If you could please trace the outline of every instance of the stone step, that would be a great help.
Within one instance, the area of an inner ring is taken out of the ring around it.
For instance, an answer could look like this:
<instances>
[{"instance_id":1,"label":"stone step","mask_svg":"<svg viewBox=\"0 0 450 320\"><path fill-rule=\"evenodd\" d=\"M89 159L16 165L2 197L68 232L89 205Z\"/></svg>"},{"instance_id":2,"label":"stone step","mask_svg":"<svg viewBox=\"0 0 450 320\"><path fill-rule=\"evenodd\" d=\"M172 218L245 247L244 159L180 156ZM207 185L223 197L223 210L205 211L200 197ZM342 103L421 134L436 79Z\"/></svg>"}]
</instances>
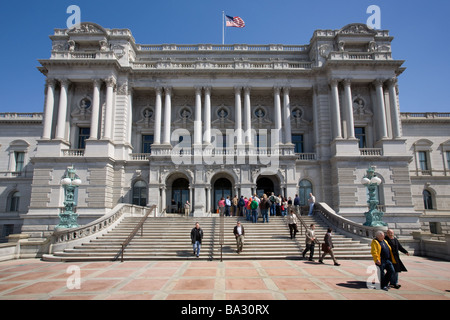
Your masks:
<instances>
[{"instance_id":1,"label":"stone step","mask_svg":"<svg viewBox=\"0 0 450 320\"><path fill-rule=\"evenodd\" d=\"M284 217L269 217L269 224L260 222L255 224L247 221L242 217L227 217L223 219L224 225L224 242L221 248L219 243L220 233L220 218L197 218L178 216L179 217L148 218L143 227L143 236L139 231L126 249L124 255L124 260L158 260L195 259L190 241L190 231L198 221L205 234L202 245L201 254L201 259L252 259L299 259L304 248L304 229L302 234L298 234L295 240L290 239L289 230ZM91 241L60 252L44 256L44 260L74 261L111 260L120 253L122 243L129 235L141 218L137 217L126 217L117 227L106 234ZM371 259L370 249L367 245L338 234L334 234L333 239L335 256L339 259ZM238 219L243 223L246 231L244 251L239 254L236 253L236 243L232 231ZM326 232L327 226L314 218L309 217L305 220L307 225L315 222L316 226L315 232L317 239L322 239ZM319 250L316 245L316 254L317 258Z\"/></svg>"}]
</instances>

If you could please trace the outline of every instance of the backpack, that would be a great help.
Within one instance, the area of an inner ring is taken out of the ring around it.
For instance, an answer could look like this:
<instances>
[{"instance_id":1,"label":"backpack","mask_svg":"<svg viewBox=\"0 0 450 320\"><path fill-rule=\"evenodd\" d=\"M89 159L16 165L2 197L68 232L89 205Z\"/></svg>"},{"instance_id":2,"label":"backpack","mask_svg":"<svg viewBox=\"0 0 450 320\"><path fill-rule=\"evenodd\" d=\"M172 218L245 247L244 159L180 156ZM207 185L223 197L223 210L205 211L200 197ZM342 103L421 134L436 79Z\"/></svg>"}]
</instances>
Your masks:
<instances>
[{"instance_id":1,"label":"backpack","mask_svg":"<svg viewBox=\"0 0 450 320\"><path fill-rule=\"evenodd\" d=\"M257 209L258 207L258 202L255 200L254 199L251 203L251 209Z\"/></svg>"},{"instance_id":2,"label":"backpack","mask_svg":"<svg viewBox=\"0 0 450 320\"><path fill-rule=\"evenodd\" d=\"M239 208L240 207L244 207L245 206L245 202L243 198L241 198L238 203Z\"/></svg>"}]
</instances>

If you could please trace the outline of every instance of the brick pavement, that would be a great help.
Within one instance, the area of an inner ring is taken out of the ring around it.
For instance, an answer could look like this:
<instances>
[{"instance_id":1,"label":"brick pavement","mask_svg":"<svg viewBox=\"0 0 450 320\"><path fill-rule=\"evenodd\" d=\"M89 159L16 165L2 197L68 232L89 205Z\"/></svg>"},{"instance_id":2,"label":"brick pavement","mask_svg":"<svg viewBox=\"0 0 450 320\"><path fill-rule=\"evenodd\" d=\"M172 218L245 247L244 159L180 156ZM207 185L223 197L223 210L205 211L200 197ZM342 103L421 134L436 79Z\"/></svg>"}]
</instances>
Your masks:
<instances>
[{"instance_id":1,"label":"brick pavement","mask_svg":"<svg viewBox=\"0 0 450 320\"><path fill-rule=\"evenodd\" d=\"M231 260L222 262L190 260L182 261L85 262L73 263L47 262L33 259L0 262L0 300L168 300L300 300L304 299L331 300L450 300L450 262L414 257L403 256L402 260L410 272L400 274L401 290L391 289L387 292L368 288L366 282L371 273L369 267L373 265L372 261L342 260L339 267L334 267L329 259L324 266L304 260L273 260L243 261ZM77 289L76 279L80 279L80 285Z\"/></svg>"}]
</instances>

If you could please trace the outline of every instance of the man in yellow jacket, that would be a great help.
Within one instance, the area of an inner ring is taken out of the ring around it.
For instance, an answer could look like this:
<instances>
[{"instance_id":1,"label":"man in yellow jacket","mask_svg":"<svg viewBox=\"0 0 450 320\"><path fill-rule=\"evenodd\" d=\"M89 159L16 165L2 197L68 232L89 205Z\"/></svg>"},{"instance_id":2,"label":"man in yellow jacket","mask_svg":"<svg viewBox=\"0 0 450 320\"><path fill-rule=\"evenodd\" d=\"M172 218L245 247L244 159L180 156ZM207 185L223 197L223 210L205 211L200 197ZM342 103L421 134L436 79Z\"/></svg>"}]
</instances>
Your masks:
<instances>
[{"instance_id":1,"label":"man in yellow jacket","mask_svg":"<svg viewBox=\"0 0 450 320\"><path fill-rule=\"evenodd\" d=\"M380 271L380 285L383 290L388 291L388 285L392 277L396 273L393 266L396 262L392 252L392 250L388 243L384 240L385 236L383 231L377 231L375 235L375 239L372 240L371 247L371 253L375 264L379 267Z\"/></svg>"}]
</instances>

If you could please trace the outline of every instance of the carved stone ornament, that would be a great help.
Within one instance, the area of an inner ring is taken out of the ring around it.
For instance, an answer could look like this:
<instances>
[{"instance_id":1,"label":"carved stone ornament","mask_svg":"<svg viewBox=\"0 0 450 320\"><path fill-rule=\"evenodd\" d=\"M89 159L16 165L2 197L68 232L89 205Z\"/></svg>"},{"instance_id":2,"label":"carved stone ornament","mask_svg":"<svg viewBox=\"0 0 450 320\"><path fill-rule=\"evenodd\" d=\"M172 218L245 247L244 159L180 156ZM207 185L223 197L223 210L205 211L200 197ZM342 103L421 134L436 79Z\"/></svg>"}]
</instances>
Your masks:
<instances>
[{"instance_id":1,"label":"carved stone ornament","mask_svg":"<svg viewBox=\"0 0 450 320\"><path fill-rule=\"evenodd\" d=\"M368 28L366 24L358 23L354 23L356 24L350 24L342 28L339 32L339 34L368 34L373 35L377 33L377 32L369 28Z\"/></svg>"}]
</instances>

